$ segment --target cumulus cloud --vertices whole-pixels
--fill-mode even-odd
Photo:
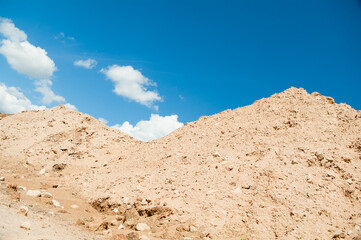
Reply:
[[[101,118],[98,118],[99,121],[106,125],[108,122],[106,119],[99,117]]]
[[[11,67],[20,73],[37,80],[35,82],[36,88],[35,90],[43,95],[42,99],[42,103],[47,105],[53,102],[65,102],[64,97],[55,94],[51,88],[52,83],[49,79],[53,74],[57,70],[55,64],[51,58],[47,56],[47,52],[43,49],[35,46],[28,42],[26,33],[16,27],[10,19],[0,18],[0,34],[6,38],[1,40],[0,41],[0,54],[4,55]]]
[[[154,102],[162,100],[157,91],[153,90],[153,91],[147,89],[148,86],[156,86],[156,84],[149,79],[142,75],[140,71],[136,70],[131,66],[126,66],[112,65],[105,69],[102,69],[101,72],[105,74],[107,78],[111,80],[114,84],[114,92],[119,95],[144,105],[148,107],[153,107]]]
[[[0,33],[12,41],[25,41],[27,38],[27,36],[25,32],[15,27],[14,23],[9,19],[3,18],[0,17]]]
[[[0,21],[0,33],[7,38],[2,40],[1,39],[0,54],[4,55],[8,62],[11,67],[20,73],[24,74],[32,78],[47,78],[51,77],[56,69],[55,64],[52,59],[47,56],[47,52],[43,49],[39,47],[36,47],[27,41],[27,35],[21,30],[15,27],[11,20],[2,18]]]
[[[65,102],[65,98],[61,96],[57,95],[53,92],[51,88],[52,84],[52,81],[48,80],[40,80],[35,82],[36,88],[35,90],[43,95],[43,97],[41,101],[44,104],[48,105],[52,103],[53,102]]]
[[[84,60],[79,60],[74,62],[75,67],[76,66],[83,67],[89,69],[91,69],[96,66],[97,62],[96,60],[92,59],[88,58],[90,59]]]
[[[144,141],[148,141],[160,138],[183,126],[184,123],[178,122],[178,115],[172,115],[163,117],[157,114],[151,114],[150,120],[144,120],[140,121],[134,126],[127,121],[121,125],[117,124],[111,127],[118,129],[123,132],[139,140]]]
[[[36,110],[45,109],[45,106],[41,106],[33,105],[30,100],[26,97],[25,98],[24,94],[14,87],[7,87],[4,83],[0,83],[0,112],[5,113],[11,114],[18,113],[25,110]]]

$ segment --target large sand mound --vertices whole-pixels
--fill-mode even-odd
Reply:
[[[117,218],[127,229],[132,230],[140,217],[152,230],[148,238],[183,239],[229,239],[322,239],[340,238],[351,239],[359,234],[358,227],[361,223],[361,113],[344,104],[336,104],[332,98],[315,93],[309,94],[303,89],[291,88],[283,92],[258,101],[249,106],[227,111],[189,123],[164,138],[150,142],[140,142],[114,129],[109,128],[90,116],[73,111],[61,106],[46,110],[30,111],[4,117],[0,121],[0,159],[2,168],[21,175],[28,179],[58,179],[82,198],[86,199],[98,210],[106,214],[121,215]],[[138,212],[134,218],[130,218],[130,212]],[[39,174],[40,169],[45,169],[45,174]],[[64,170],[52,167],[65,166]]]

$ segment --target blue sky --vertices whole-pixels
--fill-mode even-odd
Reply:
[[[52,91],[74,105],[79,111],[107,119],[108,125],[121,124],[126,121],[133,125],[142,120],[149,120],[152,113],[161,116],[178,115],[178,121],[184,123],[198,119],[202,115],[211,115],[227,109],[251,104],[256,100],[284,90],[292,86],[303,87],[309,92],[316,91],[335,98],[336,102],[346,102],[356,109],[361,110],[360,92],[361,88],[361,0],[330,0],[220,1],[120,1],[0,1],[0,16],[11,20],[17,28],[25,32],[30,43],[45,50],[57,69],[50,77]],[[130,66],[155,85],[146,85],[147,91],[157,92],[162,101],[156,101],[147,106],[134,100],[115,93],[115,82],[106,77],[105,71],[112,65]],[[34,79],[11,68],[6,57],[0,55],[0,80],[8,87],[17,87],[35,105],[43,105],[41,92],[35,90]],[[74,65],[74,60],[96,59],[97,64],[92,70]],[[52,102],[45,107],[56,106],[59,102]],[[159,106],[158,112],[154,106]]]

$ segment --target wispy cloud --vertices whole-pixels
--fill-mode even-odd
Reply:
[[[57,40],[67,40],[74,41],[75,39],[74,37],[70,36],[66,36],[64,32],[59,32],[58,34],[53,37]]]
[[[74,61],[74,65],[76,66],[83,67],[88,69],[92,69],[93,68],[97,65],[97,61],[93,59],[89,58],[85,60],[80,60]]]

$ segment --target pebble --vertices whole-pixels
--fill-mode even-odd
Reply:
[[[21,214],[25,216],[27,216],[29,210],[28,207],[24,206],[21,206],[18,211],[17,213]]]
[[[298,164],[298,160],[295,158],[293,158],[291,163],[294,164]]]
[[[195,226],[191,225],[189,227],[189,231],[192,232],[194,232],[198,230]]]
[[[26,187],[22,186],[17,186],[17,189],[20,190],[26,191],[28,189]]]
[[[5,181],[5,177],[0,177],[0,181]]]
[[[41,195],[41,191],[37,190],[28,190],[26,194],[26,195],[34,197],[40,197]]]
[[[39,173],[40,175],[44,175],[46,172],[45,168],[44,168],[40,170]]]
[[[79,206],[74,204],[70,206],[71,208],[75,209],[79,208]]]
[[[120,224],[118,227],[118,230],[120,230],[124,228],[124,225]]]
[[[354,229],[358,231],[360,230],[360,226],[356,225],[355,225]]]
[[[26,230],[30,230],[31,225],[29,221],[27,221],[23,222],[20,226],[20,228],[22,228]]]
[[[57,207],[61,207],[60,203],[57,201],[53,199],[52,201],[53,205]]]
[[[41,192],[41,197],[46,198],[52,198],[53,196],[51,193],[47,192],[43,192],[42,194]]]
[[[29,160],[27,160],[26,163],[26,165],[33,166],[33,163]]]
[[[136,226],[136,230],[139,231],[151,230],[150,229],[150,227],[145,223],[138,223]]]
[[[217,152],[216,152],[211,155],[214,157],[220,157],[220,154]]]

